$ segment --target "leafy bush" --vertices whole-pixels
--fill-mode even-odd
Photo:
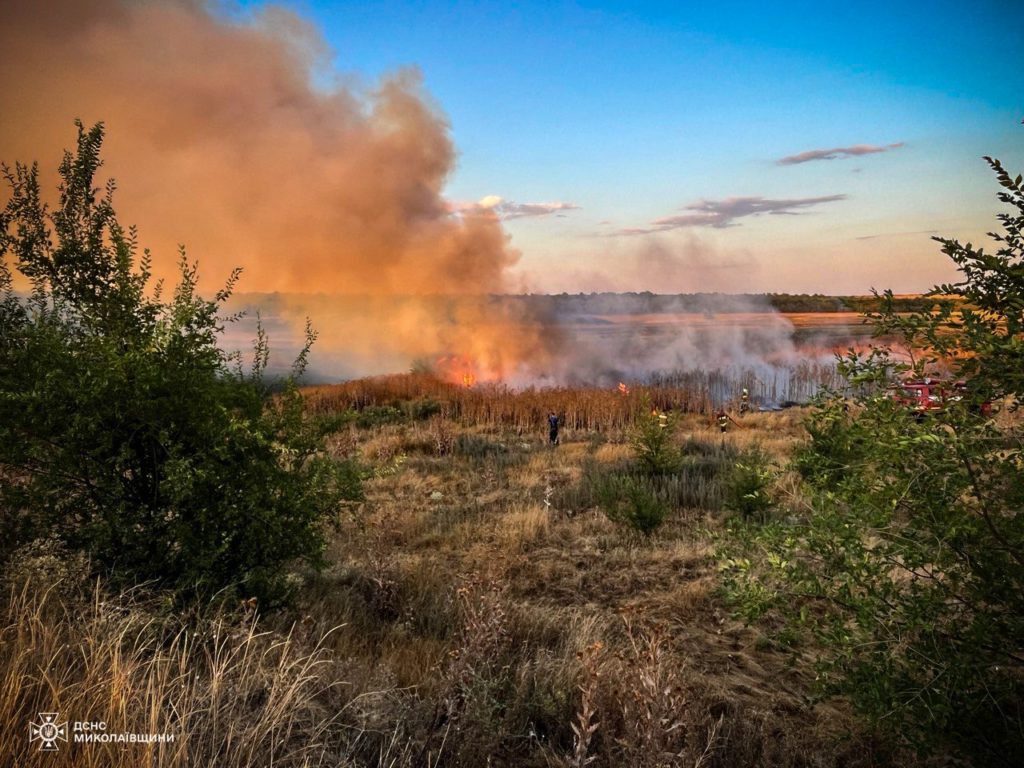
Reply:
[[[321,450],[322,431],[305,418],[295,379],[302,373],[314,334],[307,326],[307,343],[281,393],[274,395],[262,377],[269,353],[265,335],[260,330],[250,372],[216,345],[224,324],[217,312],[230,295],[239,274],[237,269],[212,301],[197,296],[197,269],[181,256],[181,278],[171,297],[164,300],[160,285],[150,287],[150,254],[139,256],[135,232],[118,224],[112,203],[114,184],[109,181],[102,195],[92,184],[101,162],[102,124],[86,131],[79,122],[78,147],[61,162],[59,207],[52,211],[41,200],[36,165],[3,169],[12,194],[0,216],[0,545],[6,551],[36,538],[57,537],[70,548],[88,553],[97,565],[130,583],[145,579],[181,590],[208,593],[234,585],[269,602],[285,596],[287,566],[299,560],[318,565],[324,543],[323,527],[344,500],[360,498],[359,476],[353,464],[329,460]],[[27,297],[14,291],[22,284],[31,288]]]
[[[679,448],[673,442],[677,420],[674,414],[665,413],[663,419],[652,406],[649,398],[645,396],[642,400],[635,424],[629,436],[630,445],[633,449],[640,466],[647,473],[653,475],[663,475],[670,474],[678,468],[681,458]]]
[[[866,356],[850,353],[842,367],[862,382],[883,383],[903,373],[922,374],[942,359],[968,379],[967,399],[917,420],[907,407],[863,387],[853,409],[839,396],[822,401],[808,424],[812,440],[797,463],[807,481],[808,509],[802,517],[757,529],[743,528],[725,562],[735,599],[753,616],[772,609],[785,620],[787,632],[816,639],[822,650],[821,679],[829,691],[844,693],[879,726],[927,751],[955,745],[977,765],[1008,764],[1024,753],[1024,517],[1024,434],[1019,418],[984,418],[979,402],[988,397],[1021,397],[1024,379],[1024,188],[995,161],[989,160],[1006,192],[999,197],[1018,212],[999,216],[1005,232],[994,236],[999,246],[994,255],[951,240],[938,239],[960,269],[963,282],[936,288],[935,310],[907,316],[895,312],[888,293],[882,311],[871,317],[880,333],[896,334],[912,355],[906,360],[881,347]],[[959,312],[937,294],[965,299]]]
[[[843,407],[816,409],[804,423],[811,441],[805,449],[798,451],[794,459],[794,467],[803,479],[813,482],[819,481],[838,480],[849,475],[854,469],[867,448],[863,436],[849,429],[851,417],[843,401]]]
[[[740,514],[744,519],[765,521],[769,513],[776,505],[771,493],[771,487],[776,477],[776,472],[770,465],[764,454],[759,451],[751,451],[741,457],[731,468],[724,485],[724,508]]]
[[[368,406],[357,412],[355,418],[355,422],[358,427],[366,429],[392,424],[399,423],[406,419],[405,413],[398,408],[391,406]]]
[[[442,405],[437,401],[431,398],[419,398],[406,403],[406,409],[412,419],[421,421],[428,420],[442,412]]]
[[[659,496],[649,479],[643,476],[627,474],[610,474],[599,480],[595,488],[595,495],[602,510],[611,521],[625,525],[647,537],[663,524],[669,513],[669,507]]]

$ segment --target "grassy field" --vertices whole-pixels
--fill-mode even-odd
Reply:
[[[313,407],[340,418],[329,444],[337,455],[359,455],[367,471],[366,502],[340,513],[323,574],[295,573],[300,595],[295,609],[265,616],[251,603],[223,609],[214,619],[182,617],[180,608],[130,594],[112,595],[80,576],[87,568],[45,549],[20,559],[21,568],[6,576],[6,601],[0,631],[0,722],[5,733],[22,732],[38,712],[56,708],[77,720],[104,720],[112,730],[177,733],[174,744],[67,746],[57,758],[18,738],[0,744],[0,765],[140,766],[144,765],[421,766],[840,766],[910,764],[864,733],[842,705],[813,703],[813,668],[801,654],[734,620],[719,594],[714,543],[730,513],[723,509],[724,484],[737,459],[755,448],[780,467],[803,436],[801,409],[745,415],[723,435],[706,414],[679,414],[672,441],[683,448],[684,465],[656,488],[671,510],[667,522],[649,538],[609,520],[594,498],[597,480],[628,469],[635,462],[625,419],[597,431],[583,419],[562,430],[560,446],[548,446],[543,417],[508,421],[425,407],[422,395],[390,409],[365,404],[353,411],[322,389],[311,393]],[[782,473],[775,492],[793,494],[793,480]]]

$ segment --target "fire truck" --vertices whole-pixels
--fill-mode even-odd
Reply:
[[[920,415],[943,410],[953,403],[961,401],[966,395],[966,382],[926,378],[908,380],[891,386],[885,394],[893,400]],[[977,410],[982,415],[991,414],[991,403],[984,401]]]

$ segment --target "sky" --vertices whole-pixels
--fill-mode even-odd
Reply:
[[[1024,168],[1024,1],[942,2],[492,3],[188,0],[8,0],[0,37],[0,160],[39,160],[49,189],[59,152],[74,142],[74,118],[107,124],[104,171],[118,179],[118,209],[154,250],[158,273],[175,259],[179,242],[219,280],[237,263],[246,269],[242,290],[373,294],[616,291],[865,293],[873,288],[915,293],[956,276],[932,235],[980,243],[996,224],[998,186],[981,156],[998,156],[1014,174]]]
[[[522,256],[516,268],[531,289],[546,292],[604,290],[716,290],[864,292],[873,287],[917,292],[954,275],[931,234],[979,241],[993,225],[996,187],[982,155],[998,156],[1011,168],[1024,165],[1024,2],[950,2],[394,3],[303,2],[290,6],[318,26],[332,51],[327,76],[353,77],[368,82],[400,67],[418,67],[426,89],[448,118],[459,161],[444,193],[457,202],[502,198],[517,204],[563,203],[563,208],[506,218],[504,225]],[[804,154],[805,162],[779,163]]]

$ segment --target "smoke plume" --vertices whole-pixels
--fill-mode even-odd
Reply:
[[[237,266],[244,267],[242,290],[375,296],[416,295],[484,295],[506,291],[506,269],[517,261],[496,212],[482,207],[454,213],[441,191],[456,161],[446,119],[424,94],[417,71],[399,71],[368,90],[345,84],[313,85],[328,52],[317,32],[295,15],[270,5],[246,21],[232,22],[216,15],[209,5],[194,1],[59,0],[45,3],[17,1],[7,9],[0,30],[0,61],[5,83],[0,96],[0,160],[39,160],[42,169],[53,169],[62,150],[74,141],[73,119],[106,122],[105,171],[117,179],[121,192],[115,202],[123,220],[139,226],[141,242],[153,250],[157,275],[173,277],[179,242],[199,261],[208,290]],[[327,349],[353,343],[368,353],[377,344],[406,358],[455,351],[487,358],[490,376],[503,375],[516,360],[546,356],[534,333],[508,333],[503,320],[527,320],[480,315],[480,302],[469,302],[455,314],[432,315],[425,309],[382,315],[371,301],[363,306],[370,314],[353,318],[313,318]],[[354,321],[355,328],[330,325],[338,319]],[[288,306],[294,316],[309,308]]]
[[[55,189],[57,158],[74,141],[73,119],[107,124],[104,172],[117,179],[121,190],[115,201],[122,221],[138,225],[140,241],[153,251],[155,273],[173,279],[179,242],[199,261],[207,292],[218,286],[236,265],[245,268],[240,289],[261,294],[239,299],[263,310],[274,350],[294,351],[306,314],[321,334],[312,361],[323,377],[333,379],[406,369],[422,359],[456,380],[550,383],[640,375],[657,367],[738,364],[785,345],[789,335],[778,323],[745,330],[695,331],[691,325],[629,327],[567,309],[556,302],[499,299],[500,294],[515,292],[507,271],[519,259],[502,227],[501,217],[551,214],[576,208],[572,203],[521,204],[489,196],[484,204],[458,207],[442,196],[456,159],[446,119],[426,95],[416,70],[397,72],[369,88],[330,75],[327,47],[315,29],[292,13],[269,5],[244,20],[230,20],[200,0],[17,0],[6,4],[1,33],[0,160],[39,160],[45,189]],[[638,271],[694,275],[696,266],[655,249],[642,255]],[[225,344],[244,346],[252,325],[236,328]]]

